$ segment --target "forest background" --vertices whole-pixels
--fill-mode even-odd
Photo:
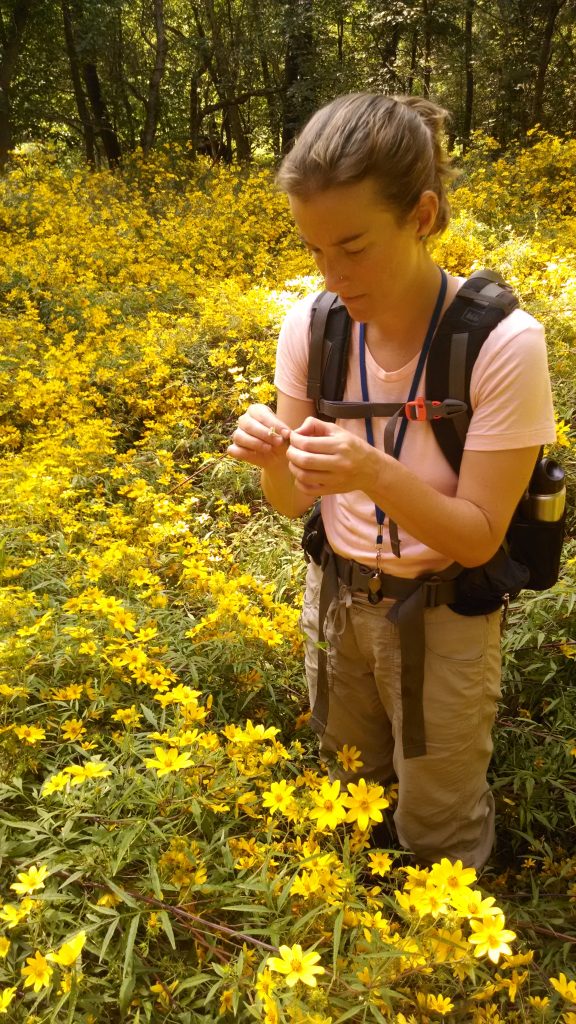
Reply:
[[[576,551],[574,545],[576,302],[574,3],[560,2],[323,3],[319,0],[128,4],[122,0],[0,0],[0,637],[0,1014],[14,1024],[128,1022],[337,1024],[341,1021],[576,1024]],[[322,286],[273,184],[273,165],[313,106],[353,87],[427,93],[453,111],[450,142],[462,171],[452,190],[452,225],[433,245],[433,255],[449,272],[466,274],[483,265],[499,271],[546,329],[558,422],[558,443],[549,451],[569,472],[568,538],[559,583],[544,594],[525,593],[510,608],[504,636],[504,683],[491,777],[498,808],[498,847],[481,879],[448,864],[408,872],[394,847],[370,848],[370,830],[395,799],[394,789],[331,787],[317,760],[314,736],[308,729],[298,620],[304,565],[299,549],[301,526],[274,515],[262,501],[256,473],[223,455],[236,418],[250,401],[271,402],[275,341],[284,312],[301,294]],[[344,749],[339,758],[361,768],[362,752]]]

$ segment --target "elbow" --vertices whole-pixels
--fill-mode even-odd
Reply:
[[[499,549],[502,543],[503,538],[495,540],[491,537],[487,543],[475,545],[467,545],[460,555],[455,557],[456,561],[465,568],[475,568],[483,565],[490,561]]]

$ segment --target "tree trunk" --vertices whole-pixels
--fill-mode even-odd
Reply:
[[[472,43],[473,15],[475,0],[466,0],[465,17],[464,46],[465,80],[465,102],[462,132],[463,146],[464,151],[468,150],[469,145],[473,119],[474,84],[474,74],[472,54]]]
[[[287,26],[287,46],[284,71],[282,148],[283,152],[287,151],[299,129],[308,119],[316,107],[316,81],[314,63],[313,0],[285,0],[285,6]]]
[[[146,114],[144,126],[141,135],[141,144],[144,155],[148,155],[153,146],[156,134],[160,111],[160,84],[165,71],[167,51],[168,48],[164,17],[164,0],[154,0],[154,15],[156,35],[155,64],[150,78],[146,108]]]
[[[339,15],[337,18],[337,44],[338,60],[341,65],[344,59],[344,31],[345,23],[343,15]]]
[[[417,60],[419,36],[418,28],[415,26],[413,30],[411,53],[411,57],[410,72],[407,85],[407,92],[409,96],[413,93],[414,83],[417,67]]]
[[[566,0],[548,0],[547,11],[547,16],[541,43],[534,94],[531,123],[532,127],[541,122],[542,116],[546,74],[549,64],[551,55],[553,34],[557,18]]]
[[[94,62],[85,62],[82,69],[84,81],[93,114],[95,128],[102,141],[110,169],[118,168],[121,162],[121,147],[116,133],[112,127],[102,92],[97,68]]]
[[[431,12],[432,0],[423,0],[424,41],[423,62],[423,94],[427,99],[430,95],[431,71],[431,49],[432,41]]]
[[[70,69],[72,83],[79,117],[82,127],[86,159],[89,165],[94,169],[96,160],[94,128],[84,93],[79,59],[76,46],[70,9],[67,0],[62,0],[62,10],[64,29],[64,34]]]
[[[387,40],[385,46],[379,47],[380,56],[386,79],[390,86],[396,85],[398,78],[395,68],[397,56],[398,48],[402,32],[402,26],[396,23],[392,28],[391,34]]]
[[[33,4],[33,0],[17,0],[7,31],[3,35],[0,56],[0,171],[5,167],[12,144],[11,107],[10,89],[22,43],[23,37]]]

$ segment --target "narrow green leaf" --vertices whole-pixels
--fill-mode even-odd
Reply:
[[[334,923],[333,934],[333,970],[336,975],[337,960],[339,952],[344,916],[344,911],[343,909],[338,912]]]
[[[128,829],[123,833],[112,867],[112,875],[116,875],[127,853],[132,845],[145,828],[145,822],[139,822],[138,825]]]
[[[125,948],[122,975],[123,979],[126,979],[133,974],[133,953],[136,936],[140,920],[140,912],[131,919]]]
[[[159,912],[159,917],[162,923],[163,928],[167,936],[171,946],[175,951],[176,947],[176,944],[172,926],[168,913],[164,910]]]
[[[120,918],[116,916],[109,926],[101,946],[99,957],[99,962],[101,963],[104,957],[109,944],[118,926]]]
[[[119,989],[119,1006],[122,1016],[125,1015],[131,1001],[135,986],[135,979],[133,975],[130,975],[124,979]]]

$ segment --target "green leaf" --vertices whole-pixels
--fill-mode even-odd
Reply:
[[[161,910],[158,915],[161,921],[164,930],[167,936],[171,946],[175,950],[176,948],[176,944],[172,926],[168,913],[164,910]]]
[[[124,979],[119,989],[119,1006],[122,1016],[125,1015],[131,1001],[135,986],[135,979],[133,975],[130,975]]]
[[[101,963],[104,957],[109,944],[118,926],[120,919],[117,915],[110,924],[108,928],[101,947],[99,957],[99,962]]]
[[[112,865],[112,876],[116,875],[125,857],[131,846],[146,827],[146,822],[139,822],[138,825],[128,829],[124,832]]]
[[[343,909],[338,912],[335,920],[333,930],[333,970],[336,975],[337,959],[339,951],[344,917],[344,911]]]
[[[124,955],[122,974],[124,980],[133,974],[133,953],[136,936],[140,920],[141,914],[139,913],[132,918],[128,932]]]
[[[108,888],[124,902],[129,906],[137,910],[140,906],[136,899],[109,879],[107,878],[102,879]]]

